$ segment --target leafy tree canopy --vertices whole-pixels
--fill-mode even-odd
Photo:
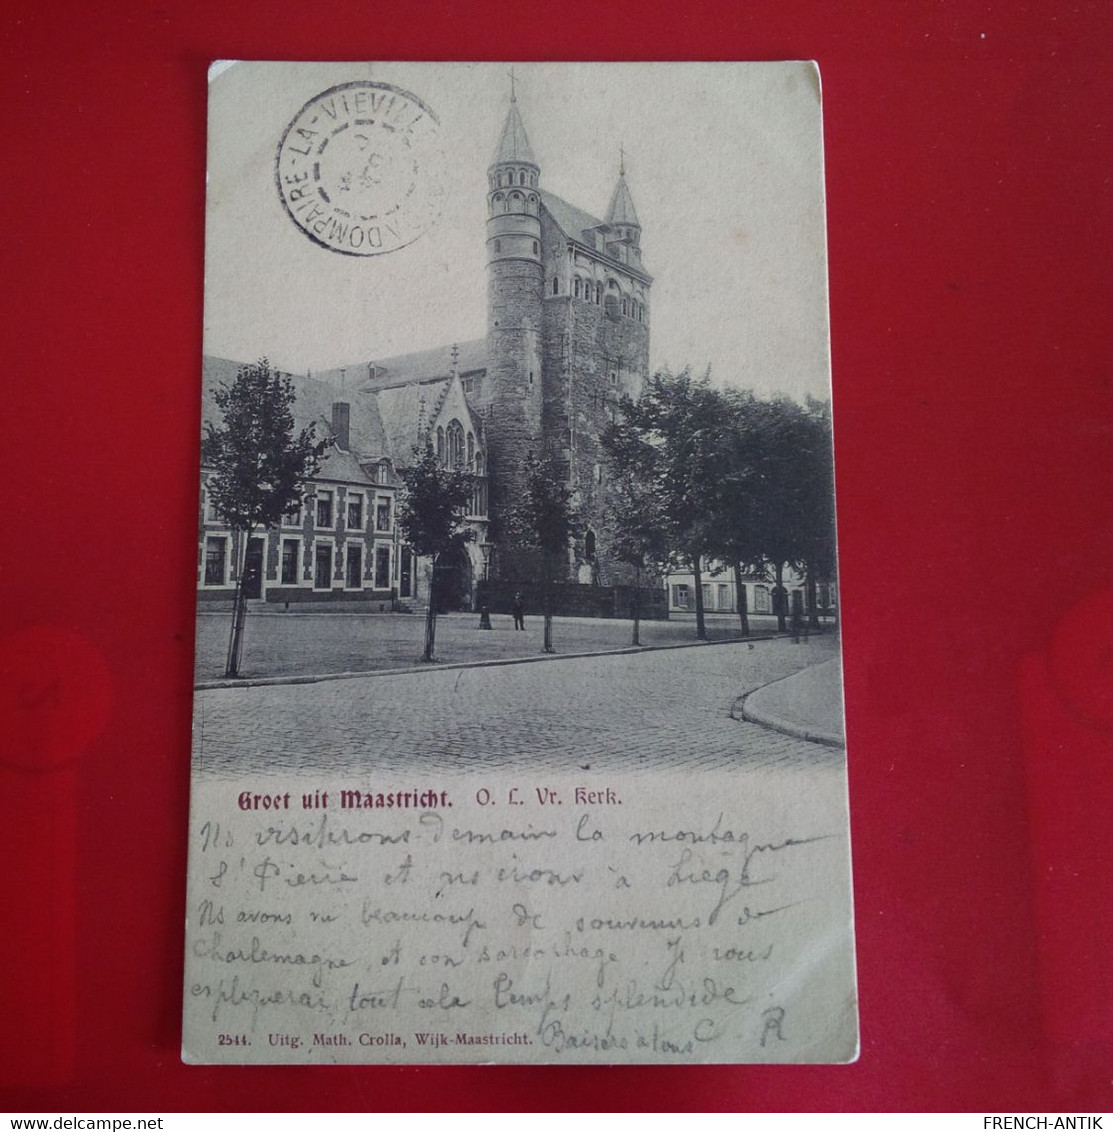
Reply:
[[[232,385],[222,385],[213,395],[223,419],[219,425],[206,421],[202,449],[203,463],[211,470],[207,483],[210,499],[219,516],[233,529],[249,530],[274,526],[300,500],[306,481],[316,474],[327,441],[316,439],[312,425],[296,433],[292,407],[296,397],[291,379],[271,370],[267,358],[241,367]]]
[[[550,556],[558,556],[567,550],[569,539],[576,529],[576,516],[571,500],[571,493],[555,460],[551,459],[539,460],[531,454],[526,461],[526,488],[522,497],[512,506],[506,520],[506,536],[519,547],[535,547]]]
[[[398,520],[403,536],[417,555],[435,559],[453,548],[474,539],[474,531],[467,526],[465,513],[472,494],[474,478],[459,468],[445,468],[430,444],[423,447],[414,446],[411,465],[398,469],[406,489],[399,506]]]

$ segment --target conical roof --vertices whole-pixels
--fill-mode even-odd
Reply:
[[[620,172],[618,182],[614,190],[606,216],[606,222],[611,225],[623,225],[640,226],[629,189],[626,183],[624,173]]]
[[[537,163],[524,128],[515,98],[512,98],[491,165],[512,162],[528,163],[536,167]]]

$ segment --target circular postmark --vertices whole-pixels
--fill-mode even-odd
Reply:
[[[294,224],[314,242],[330,251],[367,257],[395,251],[415,241],[436,222],[440,209],[443,156],[439,139],[440,121],[431,109],[412,93],[384,83],[358,80],[329,88],[306,103],[290,123],[279,144],[275,164],[275,180],[283,206]]]

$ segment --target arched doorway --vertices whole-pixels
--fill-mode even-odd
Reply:
[[[437,613],[444,613],[471,609],[473,593],[474,577],[470,559],[464,546],[459,545],[452,550],[441,555],[435,569],[435,585],[437,596]]]

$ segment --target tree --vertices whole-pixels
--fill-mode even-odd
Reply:
[[[570,493],[562,468],[553,458],[541,461],[531,455],[527,457],[525,492],[512,508],[505,524],[508,537],[521,548],[533,548],[539,552],[543,619],[543,652],[554,653],[552,618],[552,595],[556,563],[567,557],[569,540],[574,532],[576,524]]]
[[[816,574],[833,569],[834,549],[833,470],[831,459],[831,432],[829,406],[811,399],[805,407],[785,397],[754,403],[756,420],[752,435],[755,450],[752,457],[757,475],[753,479],[752,513],[754,528],[753,549],[774,568],[778,629],[783,632],[787,626],[787,594],[783,582],[786,565],[807,571],[810,609],[814,610],[814,587]]]
[[[763,434],[764,406],[748,391],[728,391],[722,395],[731,426],[723,437],[723,459],[715,486],[718,522],[711,538],[711,552],[733,571],[741,635],[748,635],[749,625],[743,573],[763,572],[764,566],[757,501],[760,496],[765,438]]]
[[[316,474],[327,440],[316,441],[312,424],[296,434],[293,410],[296,395],[291,378],[272,371],[266,358],[241,367],[231,385],[221,385],[213,396],[222,418],[220,425],[206,420],[201,459],[209,471],[207,489],[212,506],[240,543],[232,623],[225,675],[230,678],[239,677],[246,609],[245,575],[248,548],[253,532],[277,525],[284,514],[301,501],[307,482]]]
[[[665,566],[669,556],[669,547],[660,522],[655,494],[646,483],[630,472],[611,479],[607,507],[607,524],[611,531],[607,549],[612,557],[635,568],[633,612],[632,645],[640,645],[640,596],[643,570]]]
[[[718,517],[716,484],[722,471],[726,433],[730,427],[730,415],[721,394],[711,388],[708,375],[695,379],[687,368],[676,376],[663,369],[651,377],[638,402],[625,397],[621,405],[621,419],[609,427],[601,439],[611,466],[612,478],[639,482],[655,502],[661,535],[667,542],[675,559],[691,569],[694,575],[697,638],[706,639],[702,586],[703,563],[713,546]]]
[[[803,481],[801,504],[805,512],[802,560],[806,570],[806,579],[809,623],[814,629],[819,627],[816,589],[818,580],[830,581],[834,573],[836,558],[836,539],[834,497],[834,471],[832,441],[832,426],[830,402],[809,397],[806,406],[805,443],[800,453]]]
[[[468,528],[464,516],[472,494],[474,477],[464,472],[460,466],[446,468],[434,451],[431,443],[427,441],[425,446],[413,448],[413,464],[399,470],[406,488],[398,513],[399,528],[416,555],[432,560],[422,662],[434,663],[437,598],[437,567],[444,557],[452,553],[474,538],[474,532]]]

